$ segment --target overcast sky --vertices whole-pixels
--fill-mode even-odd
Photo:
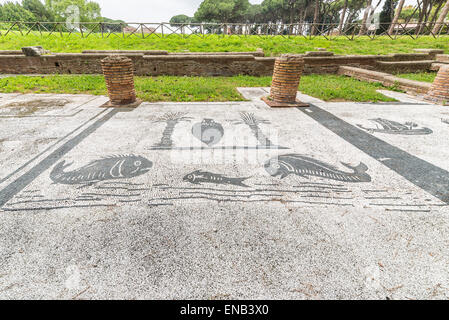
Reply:
[[[128,21],[137,22],[168,22],[172,16],[180,14],[185,14],[192,17],[193,15],[203,0],[94,0],[99,3],[102,9],[102,16]],[[261,3],[263,0],[250,0],[251,3]]]
[[[172,16],[180,14],[185,14],[192,17],[193,15],[203,0],[93,0],[99,3],[102,9],[102,15],[109,18],[115,19],[119,19],[131,22],[168,22]],[[250,3],[256,4],[260,4],[263,0],[249,0]],[[415,4],[417,0],[406,0],[406,3],[411,4]],[[378,0],[373,0],[373,5],[377,4]],[[382,4],[378,8],[379,12],[382,8]]]
[[[102,11],[102,16],[110,18],[124,20],[128,22],[168,22],[172,16],[179,14],[184,14],[192,16],[203,0],[92,0],[100,4]],[[263,0],[250,0],[250,2],[254,4],[261,3]],[[8,1],[8,0],[0,0],[0,4]],[[21,2],[20,0],[9,0],[10,1]]]
[[[114,19],[118,19],[130,22],[168,22],[172,16],[179,14],[184,14],[192,16],[203,0],[93,0],[99,3],[102,9],[102,16]],[[254,4],[263,2],[261,0],[250,0],[250,2]],[[416,3],[416,0],[407,0],[406,3]],[[6,2],[8,0],[0,0],[0,3]],[[377,3],[377,1],[372,2]]]

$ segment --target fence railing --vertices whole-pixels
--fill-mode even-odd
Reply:
[[[212,35],[245,37],[249,36],[272,37],[276,36],[285,37],[302,37],[309,39],[320,37],[330,40],[339,37],[344,37],[351,40],[361,37],[367,37],[374,39],[381,37],[387,37],[393,40],[402,37],[409,37],[413,39],[423,36],[430,36],[436,38],[449,35],[449,23],[445,22],[440,24],[428,23],[364,24],[347,24],[343,27],[336,24],[319,24],[307,23],[285,24],[275,24],[199,23],[180,24],[168,23],[116,23],[94,22],[73,23],[57,22],[17,22],[0,22],[0,36],[16,35],[57,36],[62,37],[75,36],[83,38],[92,37],[106,38],[111,37],[129,38],[134,37],[144,39],[152,36],[161,38],[174,37],[200,37],[205,38]]]

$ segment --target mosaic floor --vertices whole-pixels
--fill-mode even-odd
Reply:
[[[257,298],[278,299],[394,299],[447,298],[449,294],[449,224],[447,219],[449,210],[449,108],[424,103],[402,94],[386,92],[402,102],[384,104],[336,102],[327,103],[299,94],[303,101],[311,103],[310,108],[269,109],[259,98],[267,94],[267,88],[241,88],[248,101],[239,103],[166,103],[144,104],[133,110],[100,108],[107,98],[81,95],[0,95],[0,298],[43,298],[251,299]]]

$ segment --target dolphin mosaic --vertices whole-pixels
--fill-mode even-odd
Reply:
[[[346,167],[352,170],[354,172],[348,172],[342,171],[331,165],[307,156],[296,154],[287,154],[272,159],[264,165],[265,170],[272,176],[275,177],[279,176],[283,179],[292,174],[305,178],[309,178],[311,175],[319,178],[352,183],[358,183],[371,182],[371,176],[367,174],[368,168],[365,164],[361,163],[355,167],[342,163]]]
[[[369,120],[374,122],[379,126],[376,128],[367,128],[361,125],[357,126],[371,133],[377,132],[378,133],[382,133],[400,135],[428,135],[434,133],[431,129],[423,127],[419,128],[418,124],[411,122],[407,122],[403,124],[398,122],[379,118]]]
[[[56,184],[76,185],[81,184],[91,184],[102,181],[133,178],[145,174],[152,168],[153,164],[152,162],[140,156],[132,155],[121,155],[117,156],[112,156],[100,159],[92,162],[87,165],[72,171],[63,171],[73,164],[67,164],[64,160],[55,166],[50,174],[51,180]]]

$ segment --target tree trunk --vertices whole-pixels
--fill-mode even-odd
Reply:
[[[419,14],[418,24],[418,28],[416,32],[417,35],[421,34],[422,31],[425,24],[424,22],[426,17],[429,4],[429,1],[427,0],[423,0],[421,4],[422,4],[422,7]],[[418,0],[418,4],[419,6],[419,2]]]
[[[443,25],[444,21],[447,16],[449,12],[449,0],[448,0],[443,8],[441,13],[432,31],[433,34],[438,34],[440,31]]]
[[[440,2],[433,15],[431,20],[430,21],[428,25],[430,28],[430,26],[434,26],[434,24],[436,20],[439,15],[439,13],[443,5],[443,2]]]
[[[303,35],[304,31],[304,28],[305,20],[307,12],[306,8],[304,8],[302,14],[300,15],[299,28],[298,33],[299,35]]]
[[[340,22],[338,28],[338,33],[341,34],[343,29],[345,16],[346,14],[348,4],[348,0],[345,0],[343,10],[341,15]]]
[[[364,35],[367,29],[366,26],[368,18],[369,14],[370,16],[371,10],[372,0],[368,0],[367,5],[367,7],[364,13],[364,14],[361,27],[359,33],[359,35]]]
[[[355,14],[356,13],[351,13],[347,16],[346,21],[344,24],[344,27],[351,23],[351,21],[353,21]],[[344,29],[343,30],[344,32]]]
[[[432,5],[432,0],[429,0],[428,5],[428,10],[425,11],[424,20],[424,22],[422,26],[422,29],[425,29],[426,25],[427,26],[430,16],[433,6]]]
[[[319,14],[320,4],[320,0],[315,0],[314,18],[313,21],[312,35],[315,35],[317,31],[317,26]]]
[[[289,31],[289,35],[292,35],[293,34],[293,30],[294,16],[294,8],[292,7],[290,7],[290,15],[289,24],[290,22]]]
[[[388,34],[391,35],[392,35],[396,26],[396,23],[397,25],[401,13],[405,2],[405,0],[400,0],[399,4],[394,17],[391,25],[388,31]]]

